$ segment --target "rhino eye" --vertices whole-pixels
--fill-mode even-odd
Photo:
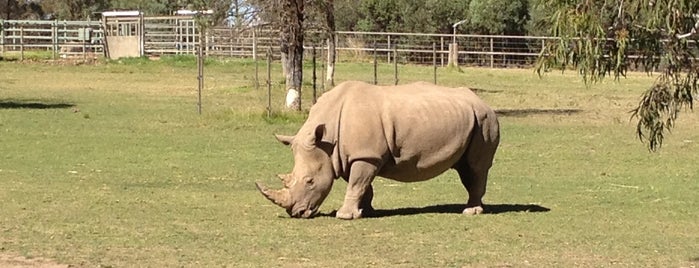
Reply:
[[[307,187],[308,186],[312,186],[314,183],[314,179],[311,177],[306,177],[305,179]]]

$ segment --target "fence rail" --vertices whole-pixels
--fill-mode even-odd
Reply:
[[[84,57],[104,54],[102,45],[104,34],[100,23],[92,21],[56,21],[0,20],[0,53],[4,53],[10,51],[48,51],[52,52],[53,58],[62,57],[73,57],[80,56]]]
[[[195,55],[200,38],[204,38],[204,52],[206,56],[225,57],[256,57],[271,47],[275,58],[280,58],[280,44],[278,32],[263,27],[247,28],[216,27],[208,30],[202,35],[193,16],[158,16],[139,19],[121,19],[125,24],[121,26],[110,24],[105,27],[104,21],[52,21],[0,20],[0,55],[10,52],[39,51],[52,51],[53,58],[64,57],[90,57],[106,55],[105,35],[126,35],[136,33],[140,35],[142,56],[155,56],[179,54],[188,54]],[[546,44],[557,39],[551,37],[448,34],[361,32],[336,31],[336,36],[338,60],[366,60],[375,56],[388,62],[397,61],[401,63],[432,64],[436,55],[438,65],[446,66],[449,52],[449,44],[454,42],[458,43],[458,64],[463,65],[494,67],[528,67],[532,65]],[[306,40],[307,52],[313,46],[317,47],[321,53],[326,53],[326,43],[322,33],[308,33]],[[133,23],[143,23],[142,27],[134,26]],[[144,29],[138,31],[132,29]]]

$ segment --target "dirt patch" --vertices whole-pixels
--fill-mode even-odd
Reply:
[[[59,264],[51,260],[42,258],[27,258],[22,256],[18,256],[5,253],[0,253],[0,267],[17,268],[67,268],[71,266],[67,265]]]

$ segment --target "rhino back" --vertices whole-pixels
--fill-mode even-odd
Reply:
[[[338,120],[336,132],[338,144],[337,148],[338,160],[344,167],[349,167],[350,162],[361,159],[375,161],[382,166],[378,176],[406,182],[426,180],[438,175],[453,166],[460,158],[466,149],[475,123],[474,109],[481,109],[482,101],[468,89],[456,89],[437,86],[426,83],[419,83],[397,86],[380,87],[359,82],[351,82],[340,85],[332,90],[334,94],[329,96],[324,106],[329,106],[330,100],[334,101]],[[333,110],[326,107],[318,110]]]

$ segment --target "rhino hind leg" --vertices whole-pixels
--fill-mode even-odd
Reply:
[[[465,187],[469,195],[468,201],[465,208],[462,213],[468,215],[475,215],[479,214],[483,212],[482,203],[482,198],[485,194],[486,190],[487,178],[487,170],[484,172],[476,172],[471,168],[467,166],[457,168],[462,183]]]
[[[469,195],[469,198],[466,207],[462,213],[469,215],[475,215],[483,212],[482,199],[486,192],[486,188],[489,170],[492,165],[495,153],[499,144],[499,131],[496,121],[494,126],[485,128],[478,126],[474,129],[474,134],[464,154],[453,168],[456,169]]]

